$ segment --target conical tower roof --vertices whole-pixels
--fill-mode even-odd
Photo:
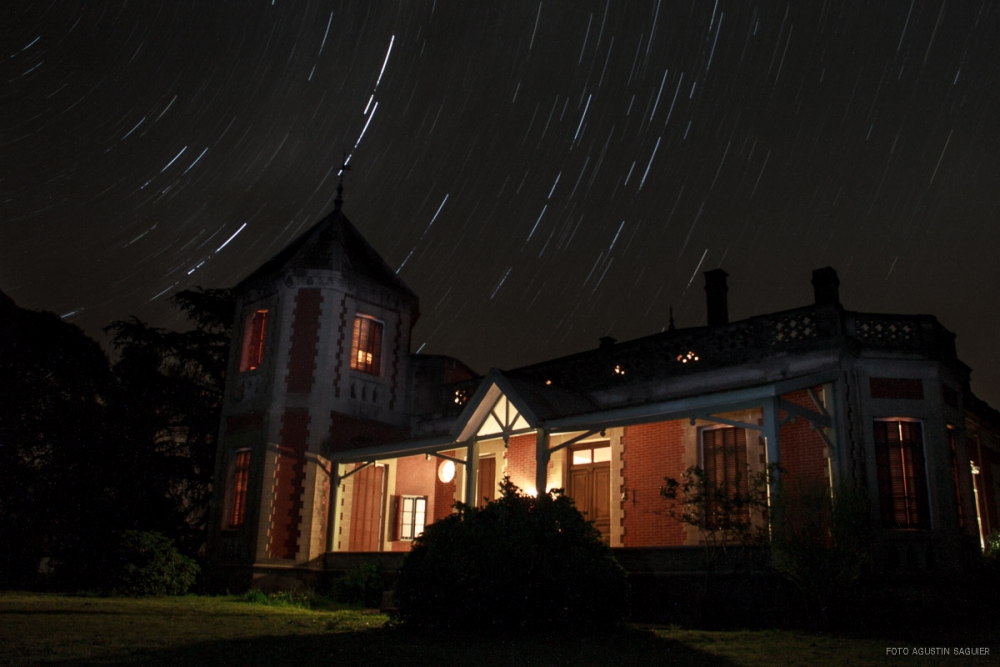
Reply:
[[[235,286],[234,290],[239,292],[276,277],[286,272],[303,272],[312,270],[335,271],[362,277],[385,287],[402,292],[416,300],[416,296],[346,217],[338,206],[321,220]]]

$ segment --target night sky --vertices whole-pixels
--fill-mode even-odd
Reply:
[[[478,370],[513,367],[594,347],[601,335],[625,340],[661,331],[673,305],[678,328],[706,323],[702,271],[722,266],[729,274],[731,320],[811,303],[811,269],[831,265],[840,272],[842,303],[851,310],[933,314],[958,336],[959,356],[973,368],[973,390],[1000,407],[996,346],[1000,309],[1000,2],[897,0],[766,3],[720,0],[627,2],[383,2],[167,0],[100,2],[13,0],[0,8],[0,289],[25,308],[52,310],[98,338],[107,323],[133,314],[158,326],[185,327],[167,299],[182,288],[232,286],[332,208],[342,155],[349,154],[344,212],[422,299],[413,350],[454,355]]]

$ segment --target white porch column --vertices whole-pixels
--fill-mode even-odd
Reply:
[[[548,437],[548,432],[544,429],[540,428],[536,430],[536,464],[535,487],[539,496],[546,492],[547,482],[547,469],[549,460]]]
[[[341,476],[341,464],[334,460],[330,461],[331,469],[329,483],[328,512],[325,546],[325,551],[330,552],[334,551],[336,527],[338,514],[337,507],[337,503],[339,496]]]
[[[779,435],[780,425],[777,398],[768,398],[762,403],[763,419],[763,433],[766,445],[766,462],[768,466],[770,476],[769,499],[769,504],[778,492],[780,475],[777,468],[780,463]]]
[[[466,449],[466,469],[464,501],[465,504],[473,507],[477,505],[476,490],[478,478],[479,443],[474,435],[468,442]]]

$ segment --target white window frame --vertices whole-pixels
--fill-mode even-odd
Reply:
[[[400,520],[400,541],[411,541],[423,533],[426,523],[428,500],[427,496],[402,495],[401,499]]]

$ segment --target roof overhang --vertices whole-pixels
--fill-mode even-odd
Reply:
[[[331,453],[330,458],[342,463],[361,462],[423,454],[430,454],[463,446],[475,438],[484,439],[478,433],[502,397],[506,398],[523,419],[525,427],[502,434],[489,434],[489,438],[508,436],[540,429],[553,433],[565,433],[604,429],[660,421],[668,421],[737,411],[759,407],[790,392],[833,382],[840,378],[840,372],[833,370],[811,374],[762,385],[594,411],[542,421],[499,370],[491,369],[456,421],[450,433],[426,439],[392,443]]]

